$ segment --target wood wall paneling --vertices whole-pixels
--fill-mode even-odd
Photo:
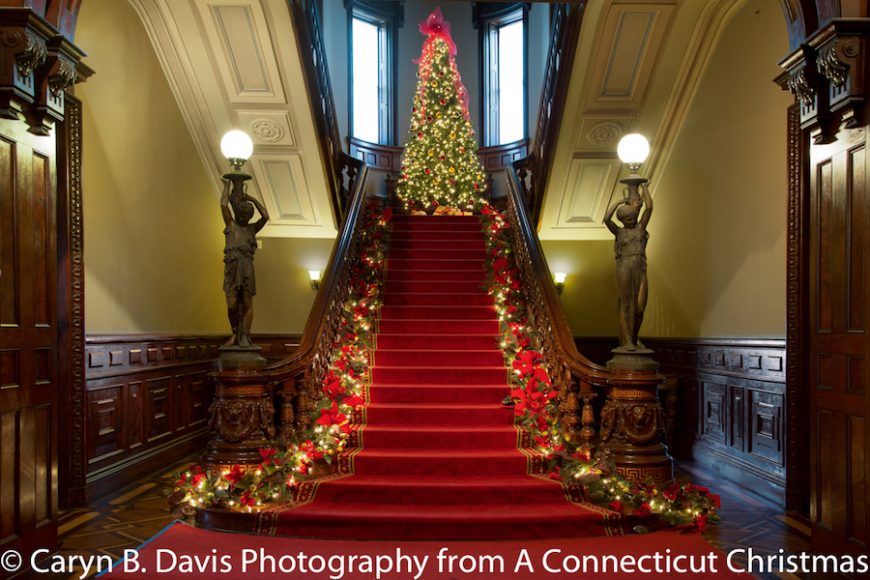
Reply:
[[[654,357],[661,365],[660,372],[677,385],[676,420],[671,437],[672,451],[676,456],[691,459],[781,504],[785,503],[786,483],[787,464],[785,368],[786,364],[785,343],[781,340],[727,339],[685,339],[645,338],[644,343],[655,351]],[[577,338],[578,349],[595,362],[603,363],[611,356],[610,349],[616,346],[616,338]]]
[[[866,331],[868,320],[865,273],[870,237],[867,233],[866,127],[840,130],[832,144],[810,146],[809,313],[807,357],[811,361],[809,379],[813,439],[811,443],[812,486],[811,517],[814,524],[813,544],[816,550],[840,552],[845,549],[857,553],[867,551],[867,480],[870,467],[867,460],[868,434],[864,427],[870,403],[866,387],[867,375],[865,367],[870,348]]]
[[[0,544],[27,549],[56,542],[57,498],[57,369],[58,341],[57,286],[58,257],[56,248],[57,214],[56,141],[53,133],[39,137],[27,131],[27,125],[21,121],[0,119],[0,366],[0,432],[0,505],[4,514],[0,518]]]
[[[146,473],[161,469],[189,454],[204,449],[207,436],[208,409],[213,397],[213,387],[209,377],[220,346],[226,340],[226,336],[158,336],[125,335],[121,336],[88,336],[85,347],[86,389],[84,430],[86,445],[83,470],[86,474],[86,497],[92,499],[116,490]],[[299,344],[299,336],[261,335],[253,337],[267,358],[278,359],[292,353]]]

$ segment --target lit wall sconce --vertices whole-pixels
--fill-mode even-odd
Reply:
[[[554,283],[557,293],[561,294],[564,288],[566,277],[567,279],[567,274],[563,272],[555,272],[553,275]]]
[[[321,270],[309,270],[310,283],[313,290],[319,290],[321,283]]]

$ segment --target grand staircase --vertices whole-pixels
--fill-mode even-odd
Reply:
[[[500,404],[508,392],[508,371],[498,344],[499,323],[491,298],[484,289],[484,240],[476,216],[397,216],[394,223],[365,426],[361,434],[361,448],[353,450],[352,473],[318,483],[310,501],[290,509],[273,509],[260,512],[259,532],[308,537],[371,539],[506,539],[590,536],[621,533],[618,515],[592,505],[568,502],[560,483],[529,474],[528,450],[520,449],[512,410]]]

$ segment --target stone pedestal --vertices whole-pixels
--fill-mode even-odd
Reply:
[[[607,363],[607,367],[614,375],[606,403],[602,411],[600,437],[602,447],[610,451],[619,473],[630,480],[642,481],[651,477],[657,484],[665,484],[673,481],[673,461],[665,444],[666,436],[666,421],[663,409],[658,398],[657,390],[664,378],[658,374],[658,363],[651,358],[652,351],[645,349],[630,351],[614,348],[614,357]]]
[[[209,426],[211,437],[203,457],[203,462],[210,466],[225,466],[235,464],[255,465],[261,462],[259,448],[273,446],[276,433],[271,384],[257,373],[265,366],[266,361],[260,354],[260,348],[256,346],[244,347],[221,347],[219,357],[216,363],[216,372],[211,375],[215,386],[215,397],[209,409]]]

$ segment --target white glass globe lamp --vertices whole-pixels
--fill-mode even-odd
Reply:
[[[621,139],[617,147],[617,153],[621,161],[626,164],[633,174],[636,172],[649,155],[650,147],[648,140],[643,135],[635,133],[626,135]]]
[[[253,143],[250,137],[244,132],[240,130],[231,130],[225,134],[221,140],[220,146],[222,154],[226,157],[235,171],[239,171],[244,164],[251,156],[253,152]]]

